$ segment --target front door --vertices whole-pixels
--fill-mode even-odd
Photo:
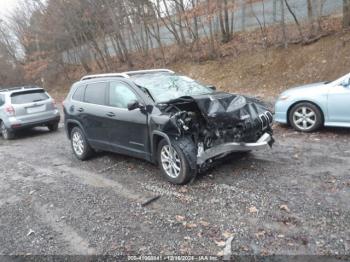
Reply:
[[[108,95],[108,112],[105,113],[109,116],[108,126],[110,141],[115,151],[143,157],[144,154],[148,154],[148,135],[147,114],[139,109],[136,109],[129,111],[127,107],[129,103],[136,100],[142,103],[141,99],[136,93],[131,86],[124,82],[116,80],[111,82],[110,83]]]
[[[329,91],[328,98],[328,110],[329,122],[338,123],[349,123],[350,125],[350,85],[346,86],[340,85],[336,85],[338,86],[331,87]]]

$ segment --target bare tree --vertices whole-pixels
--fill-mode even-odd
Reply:
[[[288,46],[288,42],[286,29],[285,18],[285,7],[284,0],[280,0],[281,10],[281,22],[282,32],[284,48],[287,48]]]
[[[346,28],[350,26],[350,0],[343,0],[343,27]]]
[[[217,2],[219,13],[219,19],[222,37],[222,42],[225,43],[229,42],[232,38],[232,32],[230,28],[229,16],[228,5],[228,0],[217,0]]]
[[[287,0],[284,0],[285,3],[288,10],[292,16],[294,20],[298,30],[301,40],[304,41],[304,38],[302,30],[301,25],[298,20],[296,15],[289,4]]]

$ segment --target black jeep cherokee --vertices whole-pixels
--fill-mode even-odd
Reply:
[[[73,151],[78,159],[85,160],[96,150],[110,151],[144,159],[154,163],[158,163],[167,180],[176,184],[184,184],[190,181],[199,171],[204,169],[217,159],[221,158],[233,152],[242,152],[273,145],[271,125],[274,117],[264,104],[255,99],[223,92],[216,92],[213,87],[205,86],[185,76],[178,75],[169,70],[159,69],[110,74],[92,75],[86,76],[73,85],[64,103],[65,126],[68,137],[71,141]]]

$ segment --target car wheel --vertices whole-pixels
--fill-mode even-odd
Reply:
[[[158,149],[158,162],[164,176],[170,183],[182,185],[188,183],[194,176],[196,171],[191,167],[190,163],[191,159],[189,159],[183,149],[182,141],[178,140],[171,141],[171,145],[168,144],[167,140],[163,139],[159,144]]]
[[[85,160],[92,156],[93,151],[89,144],[88,143],[84,134],[80,128],[78,127],[74,127],[71,132],[71,145],[74,153],[77,158],[84,161]]]
[[[289,115],[289,119],[290,123],[295,130],[303,132],[312,132],[318,129],[322,126],[323,121],[323,117],[321,112],[319,108],[313,104],[305,102],[306,103],[300,103],[294,106],[291,110]]]
[[[5,122],[1,122],[0,128],[2,137],[4,138],[2,139],[9,140],[14,138],[14,133],[7,128],[4,123]]]
[[[50,124],[47,126],[50,131],[53,132],[57,131],[59,126],[59,123],[53,123],[55,124]]]

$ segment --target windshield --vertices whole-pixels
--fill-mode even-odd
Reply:
[[[159,73],[161,74],[146,74],[142,75],[134,76],[132,78],[136,84],[147,89],[150,93],[150,94],[156,102],[165,102],[171,100],[176,99],[183,96],[192,96],[205,94],[212,93],[213,90],[203,85],[188,77],[170,74]]]
[[[348,74],[346,74],[346,75],[339,78],[333,81],[329,81],[325,83],[327,84],[339,84],[349,79],[350,79],[350,73]]]
[[[14,104],[24,104],[28,103],[37,102],[49,99],[44,90],[33,90],[31,91],[17,92],[12,94],[11,97],[11,103]]]

